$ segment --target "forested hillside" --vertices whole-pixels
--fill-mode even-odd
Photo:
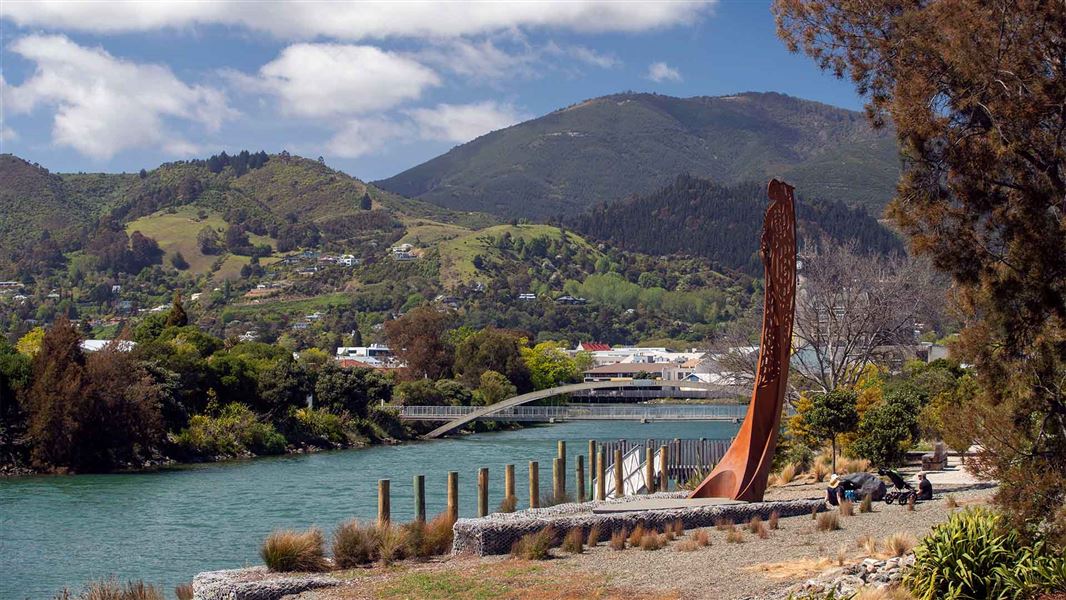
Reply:
[[[626,93],[593,99],[473,140],[423,164],[376,183],[384,189],[451,208],[482,211],[508,217],[544,218],[564,214],[578,214],[595,204],[653,192],[684,172],[729,184],[781,176],[795,184],[805,197],[844,202],[877,216],[892,195],[899,172],[898,152],[890,133],[872,131],[860,113],[774,93],[745,93],[732,96],[681,98],[648,94]]]
[[[596,240],[601,240],[626,250],[658,255],[685,254],[706,257],[724,266],[758,276],[763,272],[758,252],[763,217],[767,203],[765,185],[754,183],[725,186],[700,177],[682,175],[669,185],[649,195],[633,197],[616,203],[602,204],[569,221],[576,230]],[[854,241],[860,251],[878,253],[902,251],[903,247],[898,238],[861,209],[851,208],[839,202],[806,201],[801,198],[797,204],[798,234],[801,240],[816,240],[825,235],[836,241]]]

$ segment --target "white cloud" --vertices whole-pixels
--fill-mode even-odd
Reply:
[[[471,41],[460,39],[441,41],[412,55],[425,62],[467,78],[478,80],[490,80],[514,77],[529,77],[536,75],[535,64],[540,60],[539,52],[535,49],[523,44],[521,48],[510,52],[500,47],[491,40]]]
[[[612,54],[606,53],[601,53],[586,47],[580,46],[571,46],[565,49],[575,58],[584,63],[601,68],[612,68],[621,65],[621,61]]]
[[[40,0],[35,2],[9,2],[5,8],[5,16],[21,26],[66,29],[98,33],[140,31],[213,25],[235,26],[268,33],[283,39],[309,39],[327,37],[344,40],[379,39],[394,37],[454,37],[495,32],[518,28],[557,28],[583,32],[634,32],[692,23],[711,10],[717,0],[670,2],[639,2],[588,0],[527,2],[343,2],[293,0],[259,3],[236,0],[218,0],[211,2],[176,0],[152,2],[136,1],[71,2],[63,0]]]
[[[413,132],[409,124],[401,123],[382,118],[370,118],[366,119],[349,119],[342,128],[333,135],[326,145],[326,149],[330,154],[341,157],[354,158],[374,152],[387,146],[394,140],[411,135]]]
[[[484,101],[470,104],[439,104],[431,108],[418,108],[406,110],[394,118],[374,117],[348,119],[326,144],[327,151],[332,155],[349,158],[358,157],[375,152],[396,142],[402,143],[416,141],[441,141],[455,143],[463,143],[489,132],[514,124],[526,117],[512,106],[491,101]]]
[[[191,145],[169,132],[166,121],[171,118],[195,122],[212,131],[217,130],[225,119],[235,114],[227,105],[224,95],[218,89],[181,82],[166,66],[136,63],[117,58],[100,48],[83,48],[64,36],[29,35],[16,40],[7,49],[36,64],[35,73],[20,85],[7,84],[4,88],[5,109],[13,113],[27,113],[41,106],[54,106],[53,142],[94,158],[106,159],[125,149],[150,146],[159,147],[166,151],[186,154]]]
[[[509,126],[526,118],[512,106],[491,101],[459,105],[451,104],[439,104],[432,108],[419,108],[406,111],[417,126],[420,136],[425,139],[455,142],[466,142],[486,133]]]
[[[655,62],[650,65],[646,77],[655,82],[678,82],[682,81],[682,77],[679,71],[675,68],[671,67],[665,62]]]
[[[276,96],[286,114],[316,118],[344,115],[355,115],[389,109],[405,101],[418,99],[425,88],[441,84],[441,80],[433,70],[410,58],[370,46],[331,44],[295,44],[285,48],[277,58],[260,68],[258,76],[234,75],[234,79],[250,89],[267,92]]]

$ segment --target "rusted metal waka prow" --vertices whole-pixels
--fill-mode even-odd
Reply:
[[[786,391],[795,305],[796,277],[796,229],[794,187],[773,178],[768,185],[770,205],[766,210],[760,250],[764,264],[765,280],[764,312],[758,363],[752,398],[745,418],[737,435],[726,454],[709,476],[693,492],[690,497],[720,497],[759,502],[763,498],[776,445],[782,407]]]

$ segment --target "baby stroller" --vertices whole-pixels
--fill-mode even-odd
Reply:
[[[884,500],[886,504],[891,504],[895,501],[901,506],[906,505],[912,495],[917,501],[917,493],[914,488],[901,477],[898,473],[893,470],[887,469],[879,469],[878,474],[889,478],[894,487],[894,489],[885,493]]]

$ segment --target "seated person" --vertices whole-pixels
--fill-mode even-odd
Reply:
[[[919,471],[917,475],[918,483],[918,491],[916,500],[933,500],[933,492],[931,483],[927,478],[924,472]]]
[[[839,505],[839,496],[841,492],[841,478],[835,473],[831,475],[831,476],[825,492],[825,503],[827,507]]]

